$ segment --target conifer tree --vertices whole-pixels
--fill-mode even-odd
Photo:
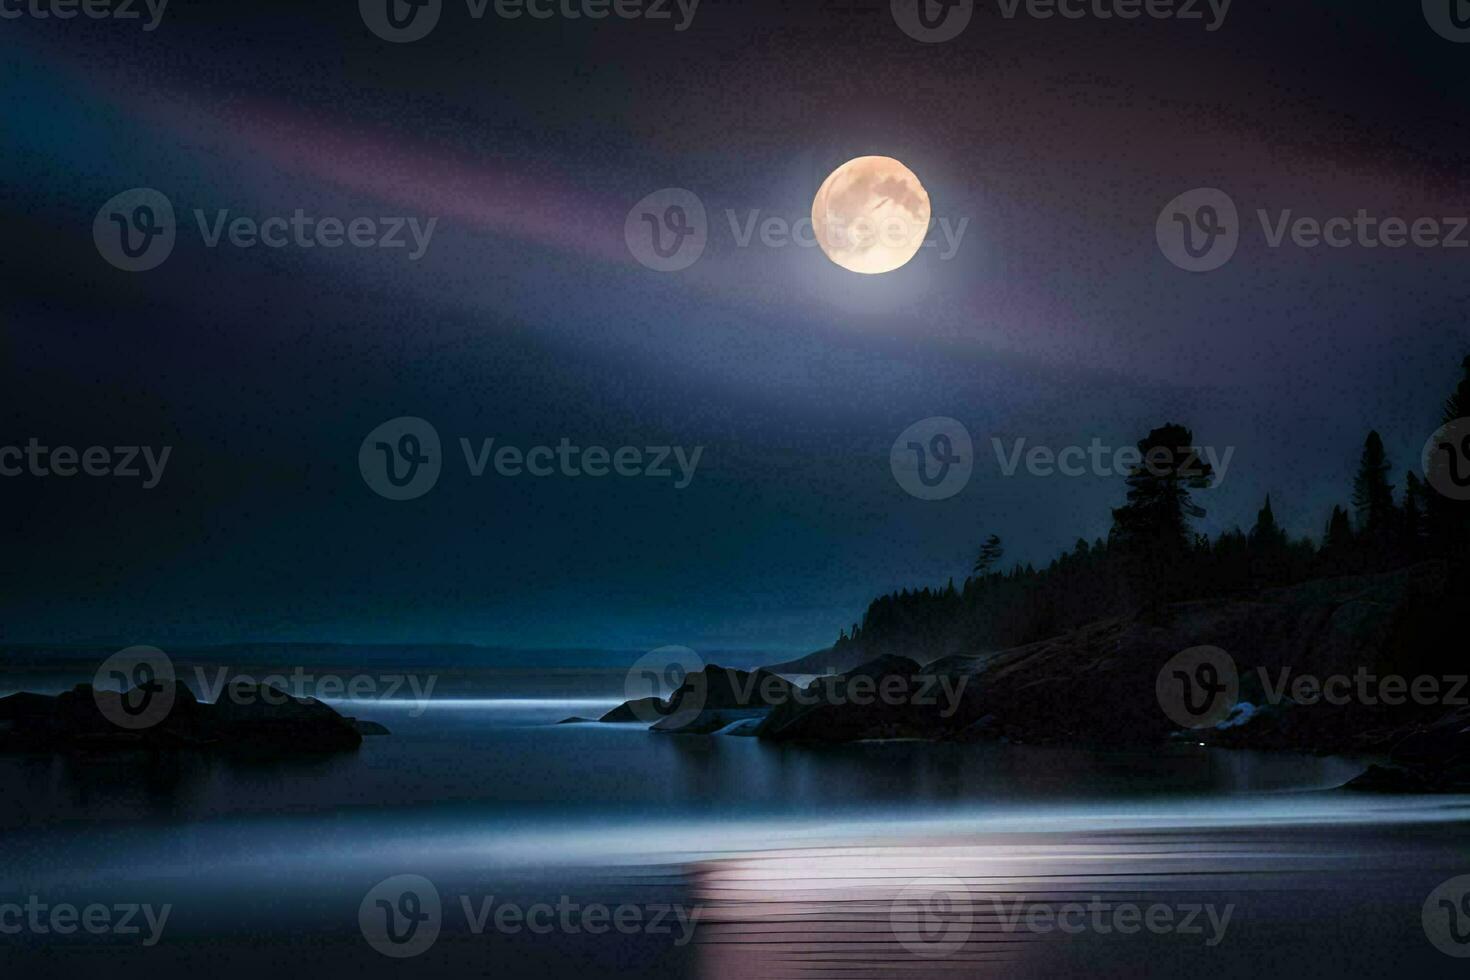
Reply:
[[[1354,482],[1353,503],[1357,513],[1359,527],[1364,534],[1371,537],[1387,531],[1393,520],[1394,509],[1393,492],[1387,476],[1390,466],[1380,435],[1374,430],[1367,436]]]

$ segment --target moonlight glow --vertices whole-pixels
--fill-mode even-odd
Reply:
[[[863,156],[844,163],[825,179],[812,204],[812,219],[816,238],[825,254],[839,266],[862,274],[880,274],[900,268],[915,255],[925,239],[930,219],[930,197],[914,173],[896,159],[882,156]]]

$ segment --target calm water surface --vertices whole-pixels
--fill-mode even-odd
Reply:
[[[115,976],[301,976],[331,968],[375,976],[619,977],[1054,976],[1085,968],[1104,975],[1195,976],[1394,975],[1408,966],[1429,976],[1463,975],[1463,962],[1439,952],[1424,933],[1423,903],[1439,882],[1470,870],[1465,798],[1390,799],[1335,791],[1363,765],[1347,760],[1208,751],[1191,744],[1131,753],[891,742],[817,748],[767,745],[750,738],[654,736],[637,726],[555,725],[562,717],[599,715],[617,700],[525,698],[337,705],[392,729],[349,756],[269,765],[203,759],[129,760],[119,755],[0,757],[0,901],[171,905],[157,945],[117,935],[0,935],[17,969],[104,970]],[[418,956],[394,960],[369,947],[358,922],[365,895],[386,877],[422,875],[441,897],[438,938]],[[693,932],[666,933],[476,928],[475,909],[555,903],[698,910]],[[1220,935],[1042,927],[1060,907],[1085,905],[1232,909]]]

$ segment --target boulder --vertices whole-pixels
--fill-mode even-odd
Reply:
[[[141,713],[137,727],[122,727],[112,719],[127,716],[124,705],[145,705],[160,692],[95,690],[84,683],[56,696],[20,693],[0,699],[0,751],[48,751],[121,749],[170,750],[190,748],[214,752],[281,755],[349,750],[359,746],[363,732],[387,733],[383,726],[346,718],[315,698],[295,698],[276,687],[234,687],[217,703],[200,702],[186,685],[176,680],[166,711],[154,720]]]
[[[646,697],[627,701],[598,718],[599,722],[616,723],[637,722],[650,723],[667,713],[667,704],[663,699],[656,697]]]
[[[1415,793],[1470,792],[1470,718],[1463,707],[1428,724],[1417,727],[1397,740],[1383,763],[1371,766],[1366,772],[1347,783],[1345,788],[1362,791]]]
[[[763,739],[779,741],[847,741],[876,738],[925,737],[934,734],[946,706],[942,704],[936,676],[924,676],[917,661],[896,655],[883,655],[843,674],[819,677],[772,710],[756,734]]]
[[[709,664],[698,672],[689,674],[667,700],[654,697],[647,697],[626,702],[602,716],[601,722],[640,722],[650,725],[650,730],[667,734],[706,734],[741,720],[763,716],[774,706],[788,701],[795,688],[789,681],[769,671],[761,670],[750,672]]]

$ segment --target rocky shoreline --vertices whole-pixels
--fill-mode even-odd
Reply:
[[[365,735],[389,734],[384,726],[347,717],[315,698],[297,698],[272,685],[242,685],[233,690],[231,698],[212,703],[199,701],[187,686],[177,680],[168,688],[122,692],[98,690],[84,683],[55,696],[22,692],[0,698],[0,752],[59,752],[134,750],[162,751],[183,750],[268,757],[285,757],[356,750]],[[166,704],[164,712],[139,706]]]
[[[646,698],[619,706],[599,720],[607,722],[647,721],[651,730],[667,734],[741,734],[778,742],[846,742],[893,738],[1077,745],[1149,745],[1184,738],[1212,746],[1368,757],[1380,762],[1347,785],[1353,789],[1392,792],[1470,792],[1470,686],[1462,683],[1470,669],[1443,625],[1454,622],[1460,584],[1442,564],[1428,563],[1389,573],[1317,581],[1220,599],[1178,603],[1150,613],[1102,621],[1054,638],[1011,650],[943,656],[926,662],[882,651],[860,666],[798,687],[775,673],[710,666],[690,677],[665,700]],[[1180,651],[1206,646],[1226,652],[1238,690],[1220,721],[1196,727],[1180,726],[1160,704],[1160,673]],[[1433,687],[1433,699],[1408,696]],[[1342,698],[1323,698],[1324,690],[1346,692]]]

